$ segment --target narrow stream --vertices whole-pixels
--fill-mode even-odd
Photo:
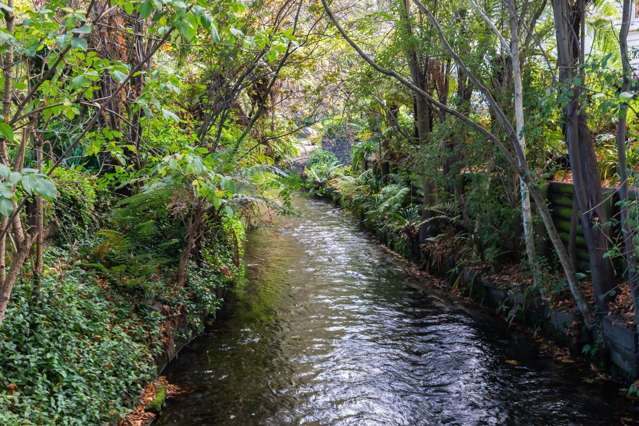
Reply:
[[[591,385],[579,381],[577,371],[536,356],[535,347],[526,338],[506,332],[500,322],[487,315],[466,308],[436,292],[418,290],[418,283],[403,271],[401,265],[361,230],[349,215],[324,202],[302,199],[297,202],[301,217],[276,218],[274,225],[261,228],[250,235],[247,257],[247,279],[228,301],[230,313],[216,322],[205,334],[184,350],[167,372],[170,382],[177,384],[184,392],[171,400],[157,423],[161,425],[272,425],[298,424],[331,425],[536,424],[616,424],[624,411],[615,386]]]

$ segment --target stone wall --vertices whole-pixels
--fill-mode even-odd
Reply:
[[[322,140],[322,149],[333,153],[337,158],[341,164],[346,165],[351,163],[352,159],[352,141],[346,138],[340,137],[331,138],[326,136]]]

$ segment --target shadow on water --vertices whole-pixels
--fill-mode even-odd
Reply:
[[[300,217],[277,218],[277,223],[251,233],[248,246],[246,282],[236,288],[226,307],[226,314],[185,350],[167,371],[169,381],[178,385],[184,393],[171,400],[157,423],[161,425],[254,425],[311,424],[352,425],[513,424],[611,424],[628,415],[614,385],[591,385],[578,381],[579,372],[536,356],[535,346],[526,338],[506,331],[501,323],[480,312],[469,310],[436,292],[420,291],[398,262],[361,231],[348,215],[321,201],[299,199]]]

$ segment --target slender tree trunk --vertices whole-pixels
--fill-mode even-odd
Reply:
[[[511,36],[510,45],[510,52],[513,78],[515,115],[517,138],[524,157],[519,159],[520,163],[525,160],[525,150],[526,146],[524,130],[523,88],[520,64],[519,45],[519,19],[514,2],[514,0],[506,0],[509,16]],[[523,179],[519,177],[522,214],[522,220],[526,252],[534,283],[544,297],[543,284],[541,278],[541,272],[536,261],[535,246],[531,205],[528,187]],[[519,164],[523,167],[525,164]]]
[[[12,80],[12,73],[14,58],[14,51],[13,46],[9,44],[4,58],[3,71],[4,84],[3,89],[3,118],[5,122],[9,122],[11,112]],[[4,282],[6,278],[6,234],[0,238],[0,283]],[[14,22],[15,18],[13,13],[14,1],[8,0],[7,5],[9,10],[4,11],[4,15],[6,24],[6,30],[9,35],[13,34],[14,26]],[[0,161],[5,165],[9,165],[7,146],[7,142],[3,137],[0,141]],[[8,218],[2,217],[2,230],[8,225]]]
[[[459,165],[463,163],[462,150],[458,148],[466,143],[467,133],[467,127],[461,126],[458,131],[452,137],[459,140],[451,140],[450,146],[451,150],[447,154],[444,166],[444,170],[448,172],[448,176],[450,177],[458,173],[461,168]],[[457,109],[464,114],[468,115],[470,111],[470,104],[472,96],[473,88],[468,78],[460,68],[457,72]],[[462,214],[462,223],[464,228],[469,232],[473,230],[468,208],[464,194],[465,188],[464,176],[460,174],[452,183],[453,190],[459,203],[459,207]],[[473,241],[477,246],[477,243],[473,237]]]
[[[3,71],[4,82],[3,93],[3,117],[5,122],[8,123],[10,119],[12,96],[12,90],[13,76],[12,74],[14,58],[14,49],[12,45],[8,44],[6,53],[4,58]],[[13,12],[14,4],[14,0],[8,0],[7,5],[9,10],[4,10],[4,15],[6,26],[6,31],[9,35],[13,35],[14,29],[15,17]],[[6,143],[4,140],[0,145],[0,153],[1,159],[7,163],[8,157]]]
[[[34,276],[34,284],[36,289],[35,293],[37,298],[40,289],[41,281],[41,277],[43,270],[44,231],[44,199],[40,196],[36,196],[35,205],[35,226],[37,234],[36,241],[36,254]],[[43,170],[43,144],[42,137],[34,128],[34,134],[36,157],[36,167],[41,174]]]
[[[571,217],[569,240],[568,251],[574,268],[577,270],[577,244],[576,240],[577,236],[577,226],[579,221],[578,214],[578,209],[576,201],[576,197],[573,196],[572,204]]]
[[[626,155],[626,131],[628,106],[625,102],[620,106],[616,131],[616,143],[618,159],[618,172],[620,180],[619,196],[620,200],[620,215],[624,249],[624,255],[626,266],[626,274],[631,290],[635,312],[635,325],[639,328],[639,276],[637,268],[637,259],[634,241],[634,232],[630,223],[628,207],[629,199],[628,195],[629,189]],[[632,0],[623,0],[622,21],[619,35],[620,51],[623,69],[623,81],[621,91],[630,91],[632,70],[628,55],[628,46],[627,41],[631,18]]]
[[[29,255],[33,244],[33,240],[31,236],[27,235],[23,243],[19,248],[12,261],[10,270],[9,270],[5,279],[0,287],[0,324],[4,321],[13,288],[17,279],[18,275]]]

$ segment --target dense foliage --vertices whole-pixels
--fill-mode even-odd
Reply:
[[[159,362],[202,328],[221,306],[225,290],[241,273],[244,233],[259,205],[286,210],[291,181],[278,165],[295,152],[294,133],[316,113],[301,107],[296,115],[281,113],[296,103],[285,84],[291,77],[303,78],[304,46],[316,44],[316,27],[298,3],[272,1],[252,4],[233,0],[219,2],[134,0],[88,1],[47,0],[30,2],[12,1],[0,4],[5,24],[0,31],[2,118],[0,122],[0,412],[0,424],[105,424],[115,421],[137,403],[141,388],[154,377]]]
[[[291,0],[240,1],[168,0],[10,0],[0,5],[5,24],[0,31],[2,110],[0,133],[0,424],[104,424],[123,414],[136,400],[141,386],[152,377],[159,355],[175,346],[174,339],[197,332],[220,305],[224,289],[240,274],[244,229],[262,206],[286,211],[294,181],[281,170],[297,152],[297,142],[310,127],[320,130],[325,148],[312,153],[304,171],[311,189],[323,195],[337,194],[375,231],[391,237],[393,248],[406,254],[429,250],[431,264],[449,257],[495,274],[512,267],[544,298],[560,293],[572,299],[591,330],[610,311],[614,296],[630,288],[631,304],[638,302],[636,185],[638,88],[628,56],[630,0],[623,1],[623,23],[616,3],[607,1],[437,1],[404,0],[370,3]],[[545,190],[550,179],[573,183],[572,195],[560,196],[562,211],[549,211]],[[353,143],[349,165],[332,152]],[[572,220],[567,230],[554,224],[567,215]],[[610,197],[601,187],[614,187]]]

